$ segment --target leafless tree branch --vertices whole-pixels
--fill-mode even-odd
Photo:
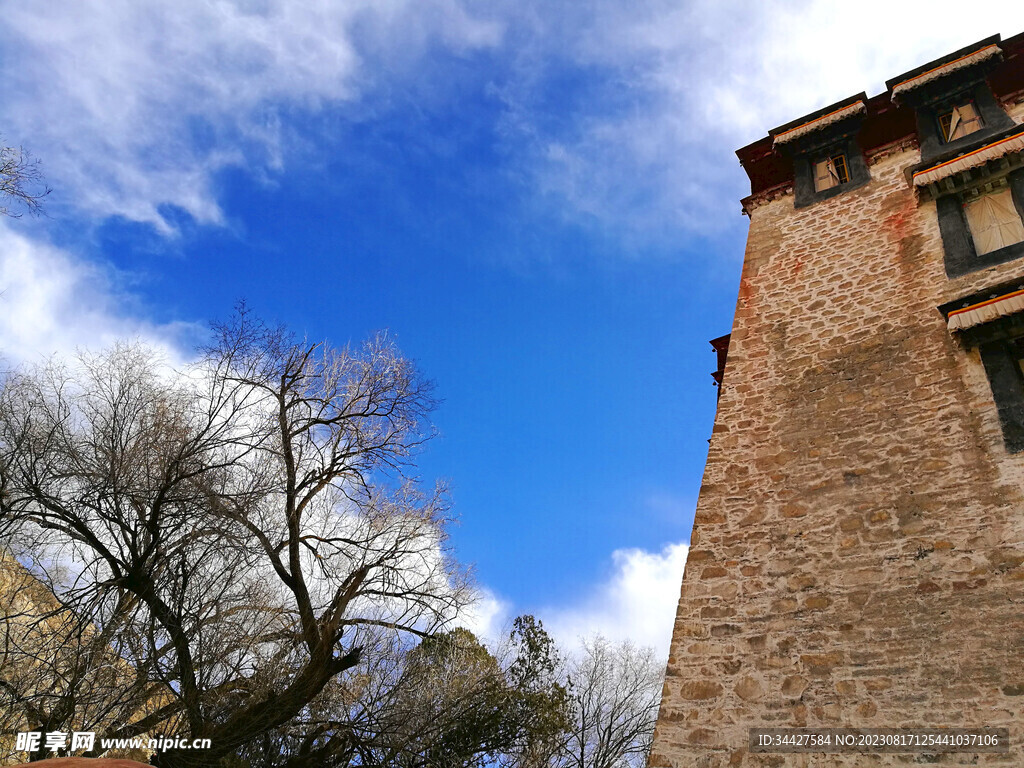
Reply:
[[[38,160],[34,159],[23,147],[4,146],[0,139],[0,214],[16,218],[22,215],[22,209],[35,216],[42,212],[42,201],[52,191],[43,181]]]
[[[175,374],[138,347],[124,346],[74,363],[9,373],[0,392],[0,541],[8,542],[4,561],[21,593],[38,588],[42,596],[1,617],[7,663],[0,667],[0,694],[20,726],[49,729],[92,727],[115,739],[153,731],[212,740],[213,750],[162,752],[160,766],[206,765],[294,722],[365,655],[362,638],[381,628],[410,638],[427,637],[444,627],[472,595],[465,572],[458,569],[444,548],[447,505],[443,489],[423,492],[404,473],[432,431],[424,419],[433,406],[430,386],[384,335],[355,350],[295,340],[282,330],[269,328],[243,313],[217,331],[217,340],[196,366]],[[58,637],[68,656],[53,657],[51,639]]]

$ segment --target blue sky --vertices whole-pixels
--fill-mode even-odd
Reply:
[[[458,558],[474,564],[484,598],[476,622],[486,632],[518,613],[535,612],[565,640],[598,630],[665,649],[714,413],[713,354],[706,341],[730,330],[746,229],[738,201],[749,189],[733,152],[776,125],[861,90],[878,93],[886,78],[995,32],[1008,36],[1024,30],[1024,15],[1015,4],[992,4],[949,27],[930,3],[840,5],[802,2],[463,2],[459,0],[149,2],[87,0],[37,4],[2,2],[0,135],[39,156],[52,191],[45,218],[0,221],[0,347],[14,363],[139,336],[185,361],[208,320],[226,317],[237,300],[301,333],[342,344],[386,327],[437,386],[439,436],[420,459],[422,476],[449,480],[460,524],[452,533]],[[822,40],[845,40],[845,56],[822,55]]]

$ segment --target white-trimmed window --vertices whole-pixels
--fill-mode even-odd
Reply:
[[[952,107],[949,111],[939,114],[939,121],[944,142],[950,142],[968,135],[981,129],[983,125],[980,115],[973,102],[967,101]]]
[[[1009,187],[964,203],[964,210],[978,256],[1024,241],[1024,225],[1017,211]]]
[[[839,185],[849,181],[849,173],[845,154],[839,154],[822,159],[814,164],[814,175],[815,191],[819,192]]]

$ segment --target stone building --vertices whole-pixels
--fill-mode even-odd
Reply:
[[[782,126],[737,153],[753,187],[743,204],[750,228],[724,379],[693,531],[650,764],[655,768],[691,766],[979,764],[1024,765],[1024,323],[1024,39],[991,37],[896,77],[874,98],[861,93]],[[1010,754],[760,754],[747,743],[751,727],[956,727],[1009,727]]]

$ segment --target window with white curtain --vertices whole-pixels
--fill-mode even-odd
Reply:
[[[977,255],[983,255],[1010,245],[1024,241],[1024,225],[1016,209],[1010,189],[1005,188],[1000,191],[982,196],[975,200],[965,203],[964,209]]]

